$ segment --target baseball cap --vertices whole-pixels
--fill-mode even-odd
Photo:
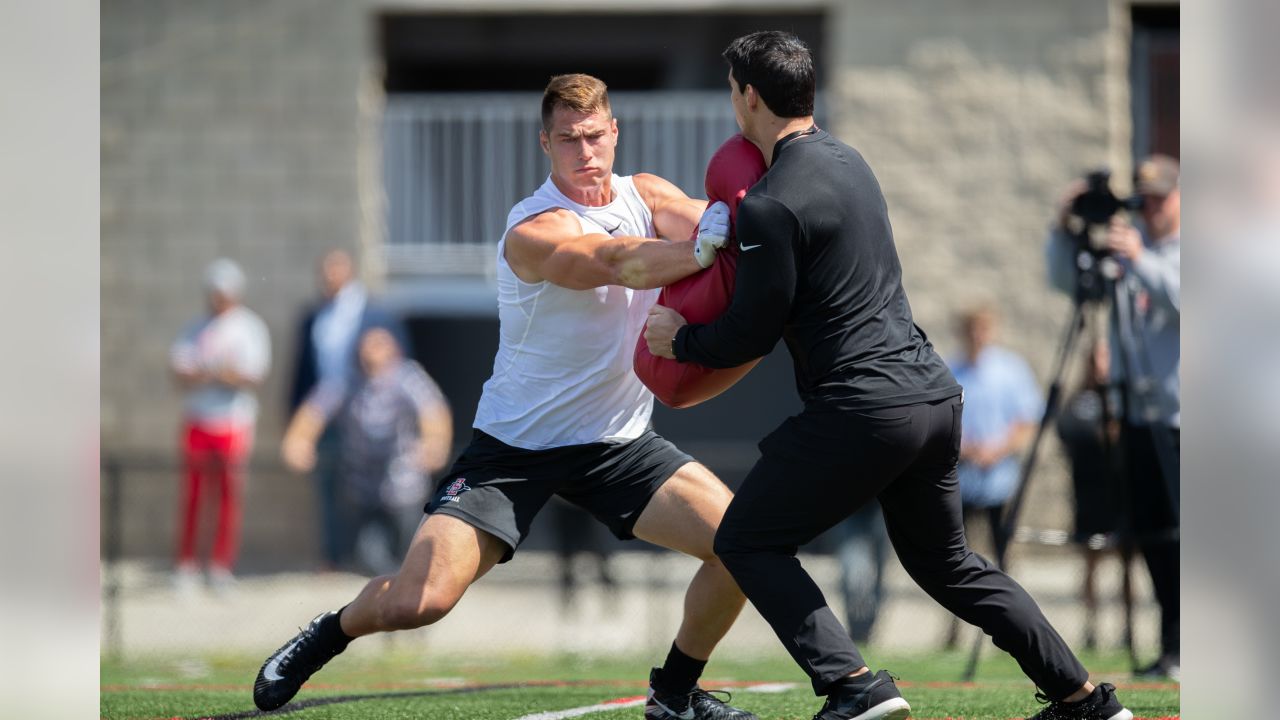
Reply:
[[[205,284],[207,290],[236,298],[242,297],[246,282],[245,275],[241,269],[233,260],[222,258],[209,264],[205,271]]]
[[[1143,160],[1136,168],[1134,185],[1137,193],[1144,195],[1168,195],[1178,187],[1179,177],[1179,162],[1170,156],[1159,154],[1154,154]]]

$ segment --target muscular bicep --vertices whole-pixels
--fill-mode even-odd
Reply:
[[[508,233],[504,246],[505,258],[517,277],[528,283],[547,281],[572,289],[587,289],[613,283],[614,273],[603,257],[603,245],[612,238],[604,234],[584,235],[578,220],[565,211],[551,211],[536,216],[516,226]]]
[[[707,201],[689,197],[676,185],[658,176],[646,173],[638,173],[632,177],[637,190],[650,209],[655,228],[661,237],[676,240],[684,240],[692,236],[707,205]]]

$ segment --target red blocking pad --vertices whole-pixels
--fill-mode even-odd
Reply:
[[[711,267],[687,277],[663,289],[656,303],[677,310],[689,323],[709,323],[724,313],[731,303],[735,284],[738,249],[734,231],[738,206],[747,191],[766,173],[765,161],[757,148],[738,133],[726,141],[711,158],[706,171],[705,188],[710,201],[723,201],[729,206],[731,214],[731,236]],[[735,368],[713,369],[693,363],[681,363],[652,355],[641,336],[637,342],[634,355],[634,372],[663,404],[675,408],[690,407],[719,395],[743,377],[758,363],[757,359]]]

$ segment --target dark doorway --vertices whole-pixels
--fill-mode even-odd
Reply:
[[[604,79],[613,90],[668,90],[723,89],[727,72],[719,54],[733,38],[761,29],[784,29],[795,33],[809,45],[816,57],[822,57],[821,13],[813,12],[775,13],[687,13],[505,14],[386,14],[380,18],[378,27],[385,63],[385,87],[388,93],[460,91],[541,91],[551,75],[581,71]]]
[[[1133,154],[1136,159],[1154,153],[1166,154],[1176,158],[1180,157],[1180,53],[1179,38],[1180,26],[1179,7],[1175,5],[1135,6],[1132,18],[1133,31],[1131,63],[1133,126]]]

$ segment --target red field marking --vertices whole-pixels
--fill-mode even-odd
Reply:
[[[595,704],[557,710],[544,711],[520,716],[514,720],[564,720],[579,716],[613,709],[634,707],[647,701],[645,695],[631,698],[619,698]]]
[[[628,704],[640,700],[645,700],[646,696],[635,696],[637,697],[621,698],[605,701],[601,704],[605,705],[620,704]]]
[[[1119,689],[1150,690],[1180,689],[1180,683],[1168,682],[1140,681],[1141,682],[1125,682],[1113,683]],[[1163,718],[1154,718],[1149,720],[1163,720]]]
[[[336,690],[347,691],[370,690],[404,690],[440,688],[480,687],[484,683],[463,683],[380,682],[355,684],[323,683],[307,683],[303,688],[315,690]],[[244,690],[251,688],[252,683],[236,684],[217,684],[183,683],[134,685],[117,683],[99,686],[101,692],[148,691],[221,691]],[[647,680],[601,680],[587,679],[570,681],[562,680],[531,680],[521,684],[532,687],[647,687]],[[923,682],[897,681],[897,685],[902,688],[920,687],[934,689],[977,689],[996,686],[992,683],[933,681]],[[1115,684],[1119,690],[1178,690],[1181,684],[1168,682],[1123,682]],[[705,680],[706,686],[716,688],[723,687],[727,688],[744,687],[761,684],[759,681]],[[1164,718],[1150,718],[1146,720],[1167,720]]]

